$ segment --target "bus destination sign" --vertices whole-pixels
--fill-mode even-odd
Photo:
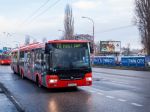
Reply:
[[[83,44],[77,43],[68,43],[70,44],[66,43],[61,43],[63,44],[56,44],[56,48],[60,49],[69,48],[79,48],[83,47]]]

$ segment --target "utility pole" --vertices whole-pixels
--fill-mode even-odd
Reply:
[[[94,54],[95,56],[95,49],[96,51],[95,46],[94,39],[95,41],[94,37],[95,39],[95,24],[93,19],[89,17],[82,16],[82,18],[83,18],[87,19],[91,21],[93,26],[92,29],[93,37],[93,41],[92,39],[93,43]]]

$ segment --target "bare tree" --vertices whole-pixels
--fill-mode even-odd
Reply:
[[[73,39],[74,39],[74,20],[72,12],[72,9],[70,5],[68,3],[65,10],[64,26],[64,30],[65,29],[64,35],[65,39],[70,39],[68,40]]]
[[[150,0],[135,0],[136,9],[135,7],[136,15],[136,21],[141,37],[141,42],[146,50],[148,55],[150,55]]]

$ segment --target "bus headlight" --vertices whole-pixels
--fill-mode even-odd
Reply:
[[[49,83],[57,83],[58,80],[56,79],[51,79],[50,78]]]
[[[92,77],[86,77],[86,81],[92,81]]]

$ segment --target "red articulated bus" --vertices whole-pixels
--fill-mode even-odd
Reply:
[[[15,73],[20,74],[22,78],[26,77],[31,80],[35,81],[38,85],[39,86],[44,86],[48,88],[56,88],[84,86],[88,86],[92,85],[92,71],[90,61],[90,52],[89,43],[88,41],[78,40],[52,40],[54,41],[49,41],[46,43],[38,43],[30,44],[26,46],[23,46],[19,48],[13,50],[11,54],[12,64],[11,62],[11,67],[14,72]]]
[[[5,52],[4,52],[0,54],[0,65],[10,65],[11,61],[9,53]]]

